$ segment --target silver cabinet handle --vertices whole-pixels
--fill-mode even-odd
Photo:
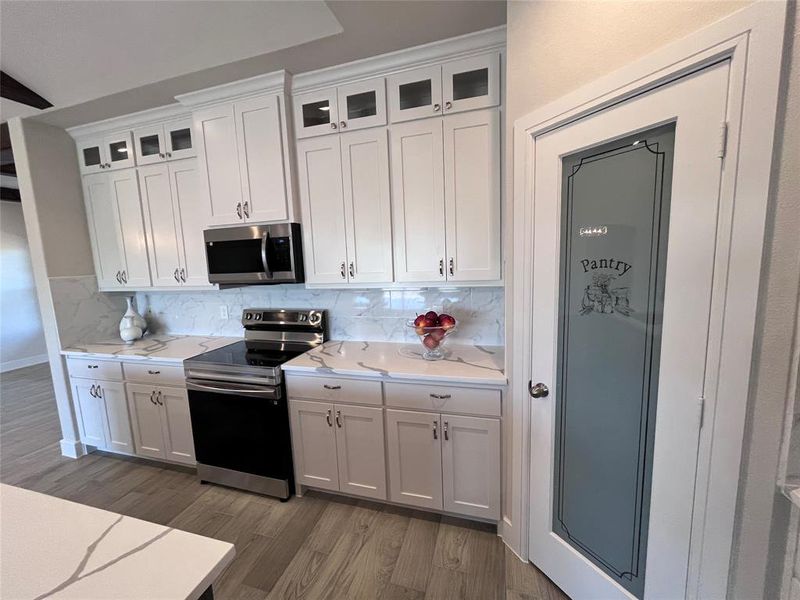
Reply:
[[[332,122],[331,125],[331,129],[336,130],[337,128],[337,124]]]
[[[98,367],[98,365],[87,365],[87,368],[90,369],[97,369]]]
[[[156,405],[156,402],[154,398],[156,393],[155,391],[151,391],[150,400],[152,404]]]
[[[444,400],[445,399],[450,399],[452,395],[448,394],[439,394],[431,393],[430,396],[431,398]]]
[[[341,121],[340,124],[340,128],[342,129],[346,128],[347,124],[346,121]]]
[[[450,110],[452,107],[452,102],[448,101],[446,101],[445,104],[445,108],[446,110]]]
[[[154,375],[158,375],[161,373],[160,370],[149,370],[148,368],[148,374]]]
[[[435,112],[439,112],[441,108],[440,104],[438,103],[437,103],[433,105],[433,111]]]
[[[179,277],[178,272],[179,274],[179,270],[177,267],[174,272],[173,276],[176,282],[179,282]]]
[[[166,156],[167,158],[171,158],[172,154],[171,152],[166,152]]]
[[[449,442],[449,438],[448,425],[449,425],[448,421],[444,421],[443,426],[444,439]]]
[[[101,163],[102,164],[97,165],[100,167],[98,168],[104,169],[105,167],[105,165]]]
[[[166,155],[163,153],[159,153],[159,157],[163,159],[164,158],[166,158]]]
[[[341,412],[340,410],[336,410],[336,415],[335,417],[336,423],[339,428],[342,428],[341,416]]]
[[[95,394],[95,385],[92,385],[90,388],[89,392],[91,396],[96,398],[97,397]]]
[[[454,259],[451,257],[449,260],[449,273],[451,276],[454,275]]]
[[[349,264],[349,274],[351,278],[354,278],[355,274],[354,266],[354,262],[351,261]]]
[[[249,218],[250,217],[249,206],[249,201],[245,201],[243,205],[243,210],[245,218]]]
[[[346,263],[345,262],[341,262],[340,269],[341,278],[344,279],[346,279],[346,270],[345,272],[346,267]]]
[[[341,386],[337,385],[332,385],[324,384],[323,387],[328,390],[337,390],[341,389]]]
[[[120,271],[117,271],[115,277],[118,282],[118,283],[122,284],[121,275]]]
[[[444,259],[440,259],[439,264],[439,272],[440,276],[444,276]]]
[[[326,415],[326,420],[329,427],[332,427],[331,415],[331,411],[332,410],[328,409]]]
[[[162,393],[163,392],[159,391],[157,393],[156,400],[158,404],[158,405],[163,406],[163,402],[161,401]]]
[[[433,439],[436,440],[438,439],[438,421],[434,420],[433,423]]]
[[[103,397],[103,391],[101,386],[99,385],[97,385],[95,389],[96,397],[99,399]]]
[[[181,282],[185,283],[186,281],[185,269],[181,267],[180,272],[180,276]]]
[[[109,168],[111,168],[112,164],[111,166],[111,163],[106,163],[106,167]]]
[[[242,204],[240,201],[236,206],[236,213],[239,219],[241,219],[243,218],[242,209]]]

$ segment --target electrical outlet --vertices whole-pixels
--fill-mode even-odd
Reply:
[[[219,308],[220,319],[229,319],[229,313],[227,305],[222,305]]]

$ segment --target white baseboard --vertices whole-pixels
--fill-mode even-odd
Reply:
[[[87,454],[85,446],[79,441],[62,439],[60,442],[61,454],[66,457],[73,458],[78,458]]]
[[[0,363],[0,373],[3,373],[25,367],[48,362],[48,355],[46,353]]]

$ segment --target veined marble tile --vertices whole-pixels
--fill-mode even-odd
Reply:
[[[79,277],[58,277],[49,279],[61,345],[64,347],[80,341],[118,336],[119,323],[126,310],[125,294],[111,294],[98,292],[96,279],[94,275]]]

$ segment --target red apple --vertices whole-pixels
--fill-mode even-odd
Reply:
[[[443,329],[447,330],[451,329],[456,326],[456,322],[455,318],[447,314],[443,314],[439,316],[439,324]]]
[[[425,347],[429,350],[435,350],[439,345],[439,341],[434,338],[430,333],[423,338],[422,342]]]
[[[442,342],[440,341],[445,337],[446,333],[444,329],[440,328],[437,328],[430,331],[429,335],[438,342]]]
[[[426,313],[425,316],[432,324],[429,326],[436,326],[438,321],[438,314],[434,311],[431,310]]]

